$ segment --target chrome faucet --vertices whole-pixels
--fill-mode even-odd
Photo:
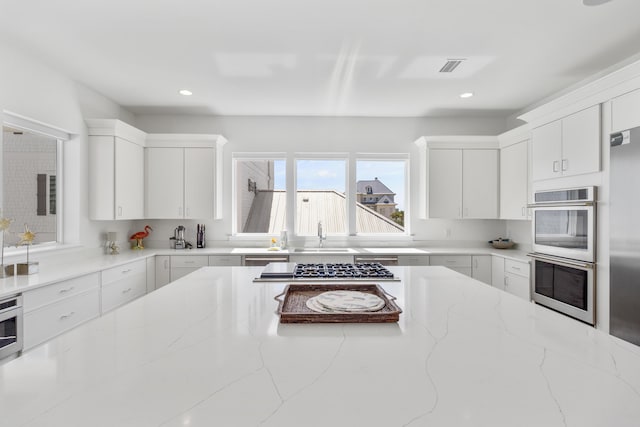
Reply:
[[[326,236],[324,236],[322,224],[321,220],[320,222],[319,220],[317,229],[317,233],[319,240],[319,248],[322,248],[323,244],[323,240],[327,239],[326,238]]]

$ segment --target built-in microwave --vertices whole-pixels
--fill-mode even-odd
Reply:
[[[532,209],[532,239],[534,252],[549,255],[587,262],[596,262],[596,187],[579,188],[539,191],[534,194],[534,203],[528,206]]]

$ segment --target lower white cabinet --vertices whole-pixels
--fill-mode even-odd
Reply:
[[[180,255],[178,256],[171,256],[170,265],[171,265],[170,280],[172,282],[184,276],[201,268],[209,265],[209,257],[205,255]]]
[[[425,255],[398,255],[398,266],[426,266],[430,264],[429,256]]]
[[[492,255],[473,255],[472,258],[472,277],[484,283],[488,284],[492,283]]]
[[[505,258],[498,256],[492,256],[492,283],[491,281],[492,286],[497,288],[504,291],[504,286],[505,282],[504,277],[504,264]]]
[[[239,255],[211,255],[209,257],[208,266],[242,266],[242,257]]]
[[[116,267],[101,271],[102,282],[101,307],[102,314],[146,294],[147,289],[146,280],[146,260],[139,260]]]
[[[317,255],[314,254],[310,255],[289,255],[289,262],[296,263],[354,263],[354,257],[347,255]]]
[[[444,266],[468,276],[472,277],[472,257],[469,255],[430,255],[430,265],[435,266]]]
[[[24,349],[27,350],[83,323],[100,315],[100,280],[99,273],[94,273],[25,292],[23,296],[24,313]]]
[[[530,289],[530,268],[529,263],[506,259],[505,259],[504,282],[504,290],[512,294],[527,300],[531,300]]]
[[[158,289],[166,285],[171,282],[171,271],[170,256],[156,256],[155,269],[155,289]]]

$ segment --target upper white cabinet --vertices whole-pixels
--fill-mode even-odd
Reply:
[[[600,135],[601,131],[600,110],[599,104],[532,130],[532,180],[536,181],[565,176],[570,176],[594,172],[598,172],[600,168]]]
[[[197,138],[187,135],[150,135],[147,142],[145,158],[146,180],[146,218],[165,219],[201,219],[214,217],[215,193],[215,177],[216,165],[215,144],[204,136]]]
[[[89,130],[89,177],[90,219],[97,220],[143,219],[144,215],[144,153],[145,133],[119,120],[101,119],[88,119],[87,123]]]
[[[640,89],[638,89],[620,96],[613,98],[611,102],[612,106],[612,125],[611,132],[617,132],[633,128],[640,126],[640,114],[638,113],[640,110]]]
[[[428,182],[429,218],[498,218],[498,150],[492,149],[438,149],[429,149]]]
[[[502,148],[500,152],[500,219],[528,219],[528,141],[526,140],[515,144]]]

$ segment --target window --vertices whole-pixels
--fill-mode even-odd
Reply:
[[[345,189],[346,181],[346,170],[347,162],[343,159],[297,159],[296,164],[296,219],[295,224],[297,236],[317,236],[319,221],[323,226],[323,232],[328,235],[347,234],[347,206]]]
[[[278,234],[282,230],[286,229],[286,165],[284,159],[274,158],[235,158],[234,165],[235,188],[234,192],[236,199],[235,204],[234,233],[257,233]]]
[[[329,236],[340,236],[394,234],[400,236],[409,234],[405,226],[408,182],[408,154],[377,155],[373,154],[359,154],[356,160],[355,155],[330,153],[318,154],[297,153],[286,160],[286,155],[262,155],[234,153],[234,234],[263,234],[278,235],[282,230],[289,229],[292,237],[316,237],[318,232],[318,223],[322,223],[324,233]],[[287,176],[287,167],[291,176]]]
[[[356,217],[356,230],[357,234],[398,233],[405,233],[404,222],[404,216],[406,192],[406,180],[407,160],[403,159],[394,160],[380,159],[357,159],[356,164],[356,188],[357,194]]]
[[[49,137],[5,126],[3,130],[3,163],[3,197],[2,216],[13,220],[5,235],[5,246],[15,245],[18,239],[17,235],[24,231],[25,223],[36,235],[34,244],[58,241],[59,208],[56,193],[56,181],[58,162],[58,140],[53,137]]]

